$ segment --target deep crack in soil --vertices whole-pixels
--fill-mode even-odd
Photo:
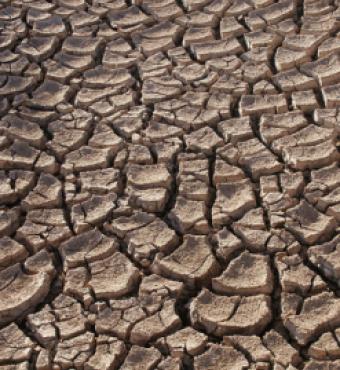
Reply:
[[[119,370],[340,370],[340,155],[340,0],[0,0],[0,370]]]

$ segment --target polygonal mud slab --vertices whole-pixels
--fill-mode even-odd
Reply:
[[[5,370],[60,370],[73,369],[96,370],[336,370],[340,369],[339,270],[340,177],[339,164],[340,112],[339,1],[321,0],[177,0],[60,0],[38,1],[2,0],[0,8],[0,368]]]

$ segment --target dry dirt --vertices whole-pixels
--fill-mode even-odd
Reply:
[[[0,370],[65,370],[340,370],[340,38],[340,0],[0,0]]]

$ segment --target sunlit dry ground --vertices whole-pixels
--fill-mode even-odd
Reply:
[[[340,184],[339,156],[340,110],[340,0],[178,0],[52,0],[0,0],[0,369],[164,370],[340,370]]]

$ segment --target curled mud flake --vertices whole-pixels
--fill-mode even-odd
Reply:
[[[253,116],[258,117],[265,113],[270,113],[275,114],[284,113],[288,111],[287,103],[284,95],[266,95],[262,96],[258,95],[253,96],[249,95],[243,95],[241,98],[239,108],[239,112],[241,116]]]
[[[33,354],[34,344],[31,339],[24,334],[14,322],[5,327],[0,330],[0,362],[3,364],[12,364],[31,360],[30,359]]]
[[[252,254],[248,252],[243,252],[241,255],[230,262],[226,270],[217,278],[213,278],[212,285],[213,290],[219,293],[250,295],[263,294],[270,294],[273,289],[273,274],[270,267],[269,258],[261,255]]]
[[[212,209],[212,222],[215,227],[222,226],[227,223],[231,223],[233,219],[237,219],[243,216],[248,211],[256,206],[256,201],[254,192],[251,184],[247,179],[239,182],[223,183],[217,185],[217,190],[216,199]]]
[[[243,353],[249,356],[252,361],[257,362],[261,362],[261,361],[265,362],[270,361],[272,356],[270,350],[268,350],[262,342],[261,337],[253,335],[249,336],[237,335],[227,336],[223,338],[223,343],[227,345],[231,345],[236,348],[237,348]]]
[[[62,186],[60,181],[55,177],[49,174],[41,174],[36,187],[34,188],[22,202],[23,207],[27,210],[38,208],[53,208],[61,206],[62,196],[61,197],[62,190]]]
[[[0,0],[0,368],[4,370],[119,370],[340,370],[340,315],[338,301],[340,283],[339,246],[340,198],[339,154],[340,122],[340,73],[339,0],[157,0],[11,0]]]
[[[16,231],[19,226],[19,218],[21,213],[19,207],[14,207],[9,209],[4,207],[3,206],[0,210],[0,237],[12,235]]]
[[[339,286],[340,284],[340,268],[339,264],[340,244],[340,237],[338,236],[329,242],[319,245],[310,247],[307,253],[310,260],[326,277],[332,280]]]
[[[156,274],[152,274],[143,278],[139,287],[139,297],[147,296],[151,294],[155,294],[157,295],[174,297],[179,298],[184,294],[184,284],[181,282],[175,281]]]
[[[298,366],[302,360],[297,350],[288,343],[276,330],[271,330],[264,335],[263,340],[264,344],[272,354],[275,361],[283,366],[289,366],[290,364],[294,366]]]
[[[60,103],[67,102],[71,95],[72,91],[70,87],[62,85],[52,80],[46,80],[33,94],[33,98],[27,103],[34,108],[40,108],[47,109],[45,108],[53,109],[56,105]]]
[[[15,140],[11,146],[4,149],[0,151],[0,165],[2,169],[11,169],[32,170],[39,156],[40,152],[36,149],[25,142],[20,140]]]
[[[208,234],[208,223],[206,217],[207,212],[207,208],[204,201],[193,201],[183,197],[178,196],[174,207],[169,214],[169,218],[174,228],[179,232],[183,234],[190,232],[201,234]]]
[[[17,240],[24,243],[32,251],[36,252],[50,245],[57,247],[62,242],[72,236],[72,233],[65,218],[64,212],[60,209],[51,208],[53,209],[35,209],[28,212],[24,223],[16,232],[15,236]]]
[[[207,342],[208,344],[208,339],[206,335],[197,331],[190,327],[185,328],[180,330],[175,333],[168,336],[164,338],[158,339],[157,346],[169,352],[171,356],[183,358],[187,354],[194,356],[202,353],[206,348]]]
[[[192,133],[193,134],[185,135],[184,137],[186,145],[189,150],[202,152],[208,154],[212,154],[213,149],[223,144],[223,141],[211,128],[207,127],[208,128],[203,128]]]
[[[178,244],[178,238],[175,232],[171,229],[160,219],[156,218],[154,221],[140,228],[133,230],[126,235],[125,240],[127,244],[127,250],[134,260],[146,266],[149,265],[156,254],[161,253],[166,254],[172,251]]]
[[[56,353],[54,358],[54,362],[63,368],[67,368],[78,367],[85,363],[89,360],[93,353],[95,348],[95,338],[94,334],[90,332],[87,332],[78,336],[59,342],[56,348]]]
[[[2,171],[0,173],[0,181],[1,185],[0,200],[3,204],[11,204],[15,203],[19,199],[21,199],[26,196],[29,191],[34,187],[35,178],[35,174],[31,171],[17,170],[13,170],[8,172]]]
[[[284,292],[295,293],[305,296],[311,293],[318,293],[326,289],[327,285],[316,273],[305,265],[302,260],[298,255],[287,256],[283,254],[276,257],[275,262],[279,275],[281,287]]]
[[[267,243],[270,237],[270,232],[267,231],[264,218],[264,212],[262,208],[256,208],[249,211],[239,220],[233,223],[232,227],[236,235],[241,239],[248,249],[252,252],[260,252],[265,250]]]
[[[286,212],[286,228],[290,231],[300,240],[304,243],[311,245],[318,241],[329,239],[330,236],[335,229],[337,224],[334,218],[323,214],[318,211],[303,199],[297,206],[290,209]]]
[[[115,202],[117,198],[116,194],[111,193],[104,195],[92,195],[90,198],[72,206],[71,213],[71,218],[73,225],[74,233],[79,234],[93,227],[98,226],[104,222],[108,217],[112,211],[116,206]]]
[[[118,369],[125,357],[127,353],[126,347],[124,343],[116,338],[102,335],[96,338],[96,348],[94,353],[92,357],[88,361],[85,366],[87,370],[101,370]]]
[[[197,284],[207,283],[211,277],[217,274],[220,268],[212,252],[211,246],[206,236],[185,235],[183,244],[168,256],[155,261],[154,265],[154,269],[158,271],[166,277],[182,281],[190,286]]]
[[[71,152],[66,155],[65,160],[62,166],[61,171],[66,174],[74,172],[83,171],[94,170],[103,168],[107,167],[111,157],[111,152],[108,148],[103,149],[99,149],[88,146],[83,146],[79,149]]]
[[[0,238],[0,270],[1,270],[12,265],[25,260],[28,256],[28,252],[24,246],[8,236],[3,236],[5,237]]]
[[[338,328],[335,332],[335,335],[331,332],[324,333],[313,343],[310,346],[308,353],[311,357],[317,360],[323,360],[330,359],[334,360],[339,358],[340,349],[337,340],[337,336]]]
[[[99,299],[103,299],[118,298],[134,290],[140,279],[140,274],[138,270],[122,253],[116,252],[110,257],[90,263],[91,278],[88,285],[93,289],[95,296]]]
[[[250,297],[232,296],[222,296],[216,295],[205,289],[190,303],[190,316],[192,324],[198,328],[203,328],[209,334],[213,334],[217,336],[221,336],[229,334],[260,334],[272,319],[271,306],[271,301],[270,297],[263,295],[255,295]]]
[[[240,352],[231,347],[215,344],[211,344],[209,349],[204,353],[196,357],[194,361],[195,369],[201,370],[205,369],[210,370],[214,369],[217,362],[221,370],[228,370],[245,369],[249,368],[249,364],[245,356]]]
[[[123,370],[140,370],[145,369],[149,370],[154,369],[156,365],[160,362],[161,358],[161,353],[157,349],[153,348],[148,348],[142,347],[135,345],[133,345],[130,350],[121,368]]]
[[[94,229],[69,239],[60,246],[61,254],[63,258],[65,268],[71,268],[76,267],[102,259],[110,255],[117,250],[119,245],[118,241],[114,238],[107,237],[98,230]]]
[[[30,145],[39,149],[42,149],[46,140],[44,136],[44,133],[37,123],[22,119],[20,116],[13,114],[9,114],[4,116],[0,122],[0,132],[5,135],[8,139],[13,140],[17,139],[22,140],[26,142]]]
[[[339,321],[340,303],[339,299],[328,292],[325,292],[305,299],[301,310],[299,314],[288,315],[284,320],[284,324],[294,339],[301,345],[305,345],[317,337],[324,332],[328,331],[332,326],[336,327],[339,326]]]
[[[7,324],[26,314],[43,301],[49,292],[52,277],[45,272],[38,272],[34,274],[28,274],[24,272],[20,264],[16,264],[0,272],[0,288],[2,298],[0,308],[0,324],[3,325]]]
[[[129,195],[129,203],[135,207],[139,207],[148,212],[162,212],[164,209],[169,198],[169,191],[172,182],[172,178],[165,165],[136,165],[132,164],[128,166],[127,175],[127,188],[126,190]]]
[[[144,345],[151,341],[163,336],[174,332],[181,327],[181,320],[175,311],[175,300],[167,300],[163,305],[160,311],[144,319],[136,324],[131,331],[130,338],[131,343],[140,345]]]

